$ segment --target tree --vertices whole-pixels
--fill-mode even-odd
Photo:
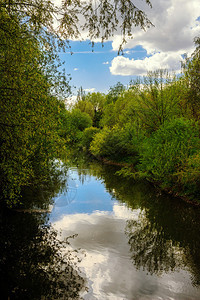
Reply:
[[[1,114],[0,129],[0,167],[1,195],[6,198],[9,205],[17,203],[17,195],[20,193],[22,186],[35,182],[41,178],[45,179],[46,171],[52,164],[54,158],[59,157],[64,149],[64,142],[60,137],[58,132],[59,122],[59,101],[54,95],[56,88],[56,75],[54,65],[55,59],[51,55],[40,49],[41,45],[29,32],[26,24],[21,25],[17,17],[10,17],[6,10],[1,7],[0,14],[0,22],[1,20],[0,35],[0,109]],[[55,86],[51,85],[54,80]]]
[[[98,38],[103,42],[115,33],[119,27],[121,31],[122,41],[118,51],[122,51],[122,45],[126,42],[126,38],[132,36],[132,28],[138,26],[144,29],[153,25],[152,24],[144,12],[137,7],[131,0],[120,0],[108,1],[110,0],[97,1],[65,0],[61,2],[61,5],[56,5],[52,0],[28,0],[25,2],[22,0],[4,0],[0,2],[0,7],[8,12],[10,16],[18,16],[23,24],[24,21],[30,25],[30,30],[38,33],[42,30],[46,30],[46,32],[50,32],[58,38],[62,36],[63,40],[67,40],[75,38],[80,38],[83,29],[88,31],[88,38],[92,41]],[[145,0],[146,4],[151,7],[151,3],[150,0]],[[55,25],[55,20],[58,24],[57,28]],[[64,45],[60,39],[60,45]]]
[[[94,116],[94,109],[92,103],[82,100],[81,100],[77,102],[74,107],[85,113],[87,113],[93,120]]]
[[[82,85],[78,90],[77,95],[77,101],[79,102],[80,101],[84,101],[86,96],[86,94],[83,88],[82,89]]]
[[[141,155],[139,169],[144,173],[146,178],[148,178],[152,181],[162,182],[162,188],[169,188],[174,191],[177,189],[183,189],[184,193],[186,186],[183,184],[179,185],[177,178],[177,174],[180,175],[179,171],[183,168],[189,159],[199,153],[199,129],[197,123],[191,120],[187,120],[183,118],[177,118],[165,122],[158,130],[153,133],[150,137],[146,138],[141,146],[140,155]],[[195,168],[197,164],[192,166]],[[198,169],[196,167],[196,172]],[[193,164],[195,163],[193,160]]]
[[[143,79],[139,79],[134,86],[134,84],[130,86],[130,90],[132,90],[133,94],[134,101],[132,101],[133,108],[137,117],[145,130],[150,133],[156,130],[167,121],[175,117],[179,117],[183,115],[183,110],[180,104],[180,100],[183,93],[182,88],[181,81],[179,81],[175,75],[173,76],[169,74],[167,70],[160,69],[153,72],[148,72],[147,76],[143,77]]]
[[[98,127],[99,127],[100,121],[102,117],[104,107],[105,103],[105,95],[102,93],[98,92],[96,93],[88,93],[86,97],[86,101],[93,106],[93,114],[94,112],[93,121],[93,126]]]
[[[107,97],[106,101],[109,105],[112,102],[116,102],[118,98],[120,95],[121,94],[122,94],[124,90],[125,92],[125,87],[122,83],[118,82],[117,83],[117,84],[112,87],[110,87]]]
[[[187,95],[187,102],[190,108],[191,108],[192,114],[195,119],[199,119],[200,115],[200,37],[196,37],[195,40],[196,49],[188,59],[187,56],[183,65],[183,69],[185,77],[186,84],[188,92]]]
[[[102,110],[104,106],[105,102],[105,95],[102,93],[98,92],[94,92],[92,93],[88,93],[86,97],[86,100],[92,104],[94,108],[95,111]]]

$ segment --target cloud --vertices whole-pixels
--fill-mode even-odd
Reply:
[[[72,69],[75,71],[76,71],[80,70],[77,68]]]
[[[199,23],[200,9],[199,0],[159,0],[161,1],[152,0],[153,9],[151,9],[145,6],[143,8],[146,12],[149,18],[155,26],[146,31],[142,31],[139,27],[134,30],[133,39],[129,40],[125,47],[124,53],[129,54],[128,51],[139,45],[151,56],[143,59],[136,60],[123,57],[116,57],[112,60],[110,70],[111,74],[124,76],[131,75],[145,75],[147,71],[151,70],[152,71],[161,68],[165,68],[176,71],[180,71],[180,62],[182,59],[181,55],[185,53],[189,55],[192,53],[195,47],[193,41],[195,36],[199,36],[200,30],[200,21]],[[114,36],[112,46],[114,51],[117,51],[121,41],[121,36],[119,35]]]
[[[88,93],[96,91],[95,90],[95,88],[88,88],[83,90]]]
[[[144,5],[144,10],[146,10],[148,16],[152,22],[155,26],[146,31],[141,30],[140,28],[136,28],[133,33],[133,39],[129,40],[125,47],[126,48],[132,48],[137,45],[141,45],[150,54],[161,51],[167,52],[172,51],[180,51],[185,52],[190,51],[193,46],[193,40],[195,36],[199,34],[200,30],[200,22],[197,20],[200,15],[200,9],[199,0],[159,0],[161,1],[152,0],[153,9],[151,9]],[[113,49],[118,50],[119,45],[121,41],[121,37],[118,35],[113,38]]]
[[[108,65],[110,63],[107,61],[102,63],[105,65]]]
[[[77,96],[75,95],[73,95],[65,99],[65,105],[67,109],[71,109],[69,108],[74,105],[77,99]]]
[[[176,72],[180,72],[181,66],[181,61],[183,60],[181,54],[177,53],[157,53],[149,57],[144,58],[146,59],[140,60],[136,60],[127,58],[120,56],[114,58],[111,65],[110,70],[111,74],[116,75],[126,76],[135,75],[144,75],[149,71],[154,71],[158,69],[166,69],[171,70]]]

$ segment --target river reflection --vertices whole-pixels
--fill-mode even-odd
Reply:
[[[77,249],[71,250],[70,241],[73,237],[65,239],[65,241],[61,241],[58,232],[49,224],[49,206],[52,202],[52,198],[67,184],[63,180],[64,178],[60,172],[52,174],[48,183],[39,185],[28,189],[24,191],[23,200],[24,205],[15,209],[9,210],[1,207],[0,212],[0,273],[1,299],[12,300],[18,299],[21,300],[56,299],[80,299],[79,293],[84,287],[85,280],[82,278],[78,267],[78,263],[81,253]]]
[[[116,168],[92,162],[73,167],[69,170],[68,193],[60,194],[54,199],[55,203],[50,218],[55,229],[61,230],[63,238],[74,234],[78,235],[72,242],[72,246],[76,249],[81,248],[85,256],[78,265],[87,280],[88,292],[81,294],[84,299],[186,299],[200,299],[200,256],[199,252],[200,246],[200,211],[174,198],[162,195],[147,183],[136,183],[123,179],[115,174]]]

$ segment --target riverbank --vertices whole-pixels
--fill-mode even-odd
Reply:
[[[117,166],[121,168],[121,170],[117,172],[117,175],[120,176],[127,178],[127,177],[133,179],[131,180],[139,179],[138,175],[134,175],[138,173],[136,172],[129,172],[129,173],[125,171],[123,173],[123,170],[125,170],[129,168],[133,170],[134,168],[132,164],[125,163],[123,162],[119,162],[111,160],[101,157],[96,157],[92,156],[96,159],[106,165]],[[182,195],[172,189],[168,187],[163,188],[161,182],[158,182],[151,180],[148,179],[148,182],[152,185],[157,188],[162,192],[164,193],[180,199],[185,202],[191,205],[196,207],[200,207],[200,201],[193,199],[191,199],[187,196]]]

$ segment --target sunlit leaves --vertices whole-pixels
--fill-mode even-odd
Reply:
[[[29,29],[26,24],[21,25],[17,16],[10,16],[1,6],[0,11],[1,31],[0,40],[0,109],[1,113],[0,130],[0,163],[1,193],[7,200],[7,202],[10,206],[16,203],[22,187],[35,182],[41,178],[45,179],[46,170],[50,168],[54,158],[58,158],[65,151],[64,142],[59,135],[58,131],[59,123],[59,101],[54,96],[55,91],[60,91],[60,86],[57,90],[57,80],[60,75],[56,73],[55,57],[52,53],[42,50],[42,41],[35,38],[31,35]]]

